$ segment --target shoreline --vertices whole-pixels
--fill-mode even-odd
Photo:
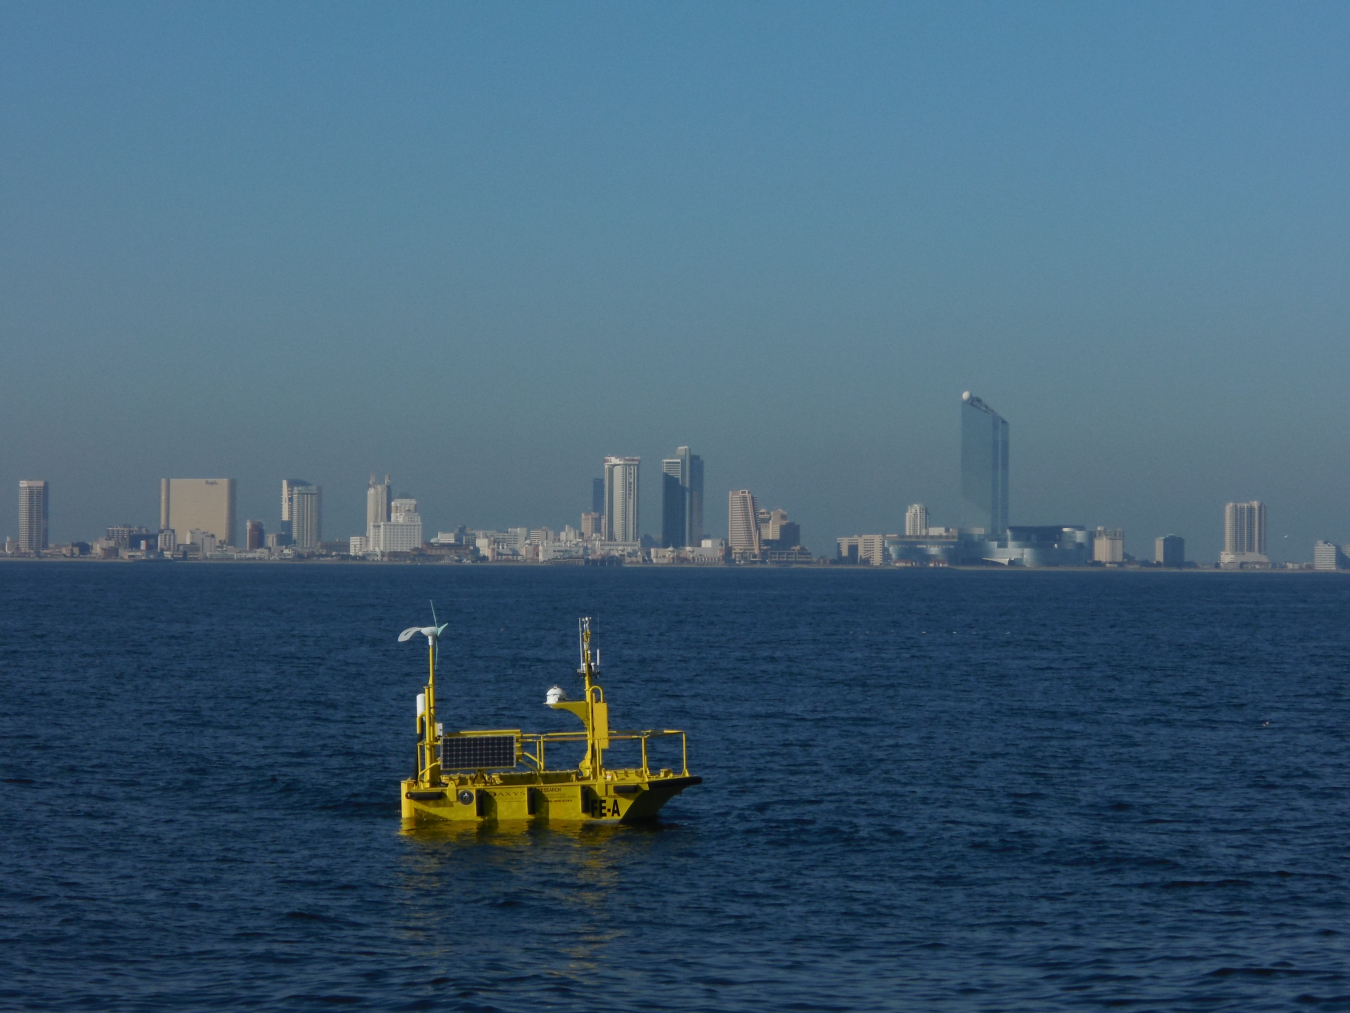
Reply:
[[[197,566],[234,565],[405,567],[412,566],[446,566],[503,569],[627,569],[676,571],[735,570],[784,570],[882,572],[1012,572],[1229,574],[1350,574],[1350,570],[1316,570],[1310,564],[1274,565],[1268,568],[1224,569],[1214,565],[1177,567],[1139,566],[1050,566],[1040,567],[981,565],[929,566],[877,566],[828,562],[780,564],[670,564],[634,563],[583,566],[577,563],[519,562],[484,561],[471,563],[446,560],[369,560],[332,557],[301,559],[104,559],[87,556],[0,556],[0,564],[38,564],[163,565],[168,564]]]

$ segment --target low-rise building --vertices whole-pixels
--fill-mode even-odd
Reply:
[[[197,557],[204,559],[208,557],[217,550],[218,538],[213,533],[197,529],[189,529],[189,535],[188,544],[197,547]]]
[[[959,561],[957,529],[929,528],[919,534],[886,537],[886,555],[891,562],[909,564],[937,564],[954,565]]]
[[[960,562],[970,564],[989,563],[1035,567],[1084,565],[1091,559],[1093,534],[1080,525],[1018,526],[1008,526],[1003,538],[991,537],[979,529],[960,531],[957,536],[957,554]]]
[[[145,548],[144,543],[151,534],[146,527],[123,524],[107,528],[105,537],[108,542],[120,549],[139,548]]]
[[[726,540],[718,538],[703,538],[699,547],[694,548],[691,553],[691,558],[694,563],[706,565],[723,563],[727,560],[729,551]]]
[[[1347,556],[1346,548],[1327,541],[1316,541],[1314,548],[1313,567],[1317,570],[1340,570],[1350,568],[1350,560]]]
[[[886,546],[887,539],[898,539],[898,535],[875,534],[841,537],[837,539],[837,561],[856,564],[882,565],[888,562]]]

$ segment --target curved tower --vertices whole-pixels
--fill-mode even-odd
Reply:
[[[984,527],[989,537],[1000,538],[1007,532],[1009,513],[1009,426],[1006,420],[979,398],[967,391],[962,394],[961,415],[961,493],[964,527]]]

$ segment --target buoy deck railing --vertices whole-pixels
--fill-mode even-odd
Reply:
[[[471,738],[512,735],[516,739],[515,751],[517,765],[523,763],[535,773],[547,773],[546,744],[588,743],[590,734],[585,728],[579,730],[542,733],[529,733],[513,730],[470,730],[444,733],[438,739]],[[689,776],[686,732],[676,729],[656,730],[609,730],[602,748],[611,748],[610,744],[616,741],[639,741],[641,750],[640,776],[651,778],[648,744],[652,739],[680,736],[682,777]]]
[[[680,730],[666,729],[660,730],[627,731],[611,730],[608,735],[609,742],[622,741],[639,741],[641,746],[641,772],[644,777],[650,777],[648,744],[651,739],[679,736],[681,740],[682,758],[682,776],[688,776],[687,749],[687,734]],[[585,743],[589,734],[584,730],[523,735],[521,740],[534,744],[536,751],[533,755],[522,750],[523,758],[539,772],[547,771],[545,747],[548,742],[561,743]]]

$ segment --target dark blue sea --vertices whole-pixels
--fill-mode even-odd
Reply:
[[[600,569],[413,566],[5,563],[0,577],[0,1008],[30,1010],[380,1009],[385,1010],[1350,1010],[1350,580],[1321,574]],[[572,718],[542,706],[551,684],[576,689],[576,617],[593,616],[614,725],[688,730],[691,771],[704,777],[649,826],[402,831],[396,783],[412,766],[414,698],[424,679],[425,648],[395,642],[400,629],[430,621],[428,599],[448,623],[438,697],[446,726],[560,729]]]

